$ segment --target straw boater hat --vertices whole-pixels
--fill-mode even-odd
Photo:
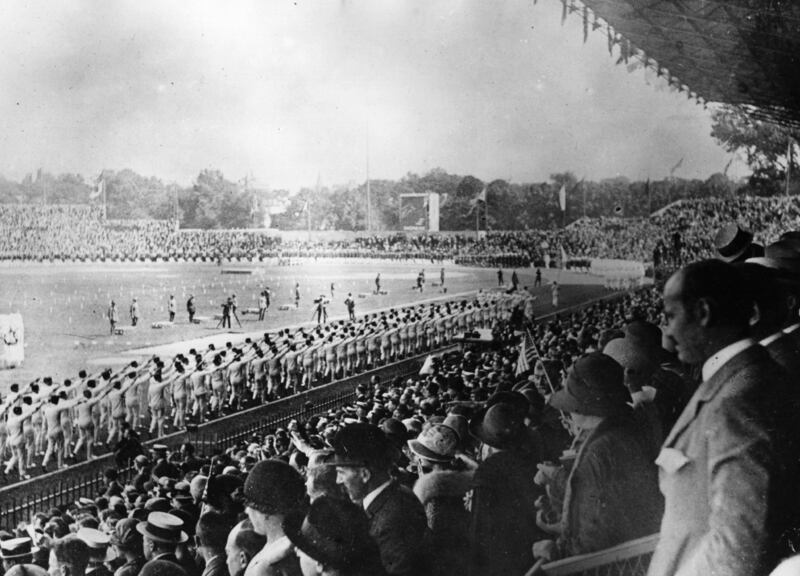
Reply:
[[[743,229],[736,223],[732,223],[721,228],[715,236],[714,242],[719,258],[726,262],[731,262],[740,261],[750,257],[757,257],[763,255],[763,249],[760,245],[753,243],[753,234]]]
[[[0,541],[0,559],[17,559],[29,556],[38,551],[38,547],[34,547],[30,537],[21,537]]]
[[[90,560],[94,562],[109,562],[115,560],[117,556],[115,549],[110,546],[111,542],[110,536],[96,529],[83,527],[78,530],[76,536],[86,544],[89,549],[90,556]]]
[[[141,522],[137,525],[137,531],[147,538],[154,541],[159,542],[177,544],[182,543],[188,540],[188,535],[182,529],[184,524],[182,520],[176,516],[165,512],[151,512],[147,517],[147,521]]]

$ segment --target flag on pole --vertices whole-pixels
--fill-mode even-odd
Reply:
[[[103,196],[106,186],[105,180],[102,176],[97,182],[95,187],[90,194],[90,199],[95,199],[99,197]]]
[[[564,184],[562,184],[558,194],[559,200],[559,204],[562,211],[563,213],[566,209],[566,189]]]
[[[309,207],[309,203],[307,199],[306,201],[305,199],[304,204],[301,210],[301,213],[307,212]]]
[[[526,372],[530,371],[530,365],[527,358],[525,346],[525,338],[523,338],[521,342],[515,372],[515,376],[518,376]]]
[[[485,184],[478,196],[474,198],[470,201],[470,209],[469,213],[471,214],[475,209],[480,201],[486,204],[487,194],[487,188],[488,188]]]
[[[567,259],[567,255],[563,246],[562,244],[560,247],[561,259],[562,265],[561,263],[561,268],[566,268]]]
[[[677,169],[681,167],[684,160],[684,156],[671,168],[670,173],[670,177],[672,178]]]
[[[428,375],[434,373],[433,367],[433,363],[434,355],[429,354],[426,358],[421,368],[420,367],[419,375]]]

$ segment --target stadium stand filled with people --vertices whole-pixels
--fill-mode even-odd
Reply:
[[[709,232],[738,219],[744,228],[757,231],[757,240],[763,244],[776,240],[780,231],[796,228],[800,222],[800,204],[795,197],[738,197],[680,200],[647,218],[582,218],[561,229],[489,232],[477,239],[474,233],[361,235],[347,241],[281,241],[280,237],[256,230],[181,230],[173,220],[106,220],[98,206],[78,205],[0,204],[0,260],[65,261],[96,261],[167,260],[214,261],[220,258],[262,261],[269,258],[368,258],[441,260],[452,259],[461,264],[492,267],[550,266],[565,254],[571,260],[598,258],[653,262],[655,266],[673,267],[714,255],[714,246]]]
[[[557,560],[600,551],[652,534],[659,534],[647,574],[767,574],[795,552],[800,531],[800,432],[798,425],[800,353],[800,234],[762,212],[766,225],[757,236],[709,208],[708,220],[721,225],[711,238],[683,222],[680,259],[694,254],[661,286],[644,288],[539,322],[526,315],[525,294],[487,295],[474,301],[413,306],[313,330],[268,334],[259,342],[183,354],[61,384],[39,381],[13,391],[4,401],[6,440],[24,475],[25,422],[43,405],[47,447],[67,445],[62,413],[77,410],[78,442],[92,443],[94,405],[108,399],[106,422],[129,434],[138,427],[139,405],[130,413],[125,393],[150,407],[150,427],[163,427],[169,418],[177,428],[195,407],[198,421],[244,399],[261,402],[415,354],[432,352],[479,327],[491,328],[492,340],[432,355],[417,377],[359,383],[354,404],[309,415],[220,451],[199,454],[189,442],[172,454],[164,445],[124,453],[118,467],[134,466],[135,474],[123,484],[118,469],[108,469],[103,492],[64,506],[37,511],[31,518],[0,533],[0,554],[7,574],[21,574],[212,575],[310,574],[519,575]],[[698,208],[682,206],[673,216],[676,222]]]

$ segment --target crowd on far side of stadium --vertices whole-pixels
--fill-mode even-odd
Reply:
[[[597,219],[582,218],[560,229],[501,232],[489,232],[477,238],[473,233],[361,235],[351,240],[323,242],[297,241],[281,242],[280,238],[260,231],[179,230],[174,221],[106,220],[98,207],[63,205],[0,205],[0,258],[8,260],[136,260],[173,259],[213,261],[222,258],[257,260],[271,258],[312,257],[373,257],[398,259],[455,260],[459,263],[492,267],[546,266],[557,263],[565,254],[570,261],[597,258],[633,260],[671,267],[714,255],[708,232],[737,219],[744,228],[758,231],[757,240],[768,243],[800,223],[800,204],[796,197],[732,197],[681,201],[646,219],[601,218]]]

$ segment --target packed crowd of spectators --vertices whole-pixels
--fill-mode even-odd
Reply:
[[[104,493],[39,513],[0,534],[0,553],[11,576],[49,568],[51,573],[139,575],[284,574],[523,575],[536,563],[595,552],[659,532],[649,575],[724,573],[736,576],[768,573],[796,550],[800,516],[800,431],[797,416],[800,394],[791,379],[800,373],[800,232],[783,233],[780,239],[759,249],[750,233],[730,223],[713,239],[717,258],[684,265],[662,288],[645,288],[537,323],[524,297],[508,301],[507,313],[490,318],[491,340],[475,330],[475,311],[458,306],[469,345],[428,360],[416,377],[358,384],[353,404],[313,413],[284,427],[265,431],[225,450],[200,455],[187,443],[178,454],[156,445],[152,454],[130,454],[136,474],[122,483],[117,470],[109,470]],[[264,336],[269,349],[277,342]]]
[[[105,220],[98,207],[61,205],[0,205],[0,258],[7,260],[130,260],[173,259],[214,261],[222,257],[251,260],[302,257],[421,259],[436,261],[451,259],[463,264],[495,267],[555,265],[565,254],[570,261],[597,258],[634,260],[672,268],[714,254],[710,232],[736,219],[746,228],[758,231],[757,241],[768,242],[800,223],[800,204],[796,197],[731,197],[680,201],[647,218],[582,218],[561,229],[506,232],[490,232],[476,238],[474,233],[366,235],[349,240],[324,242],[302,241],[281,242],[280,238],[260,231],[179,230],[174,221],[131,221]]]
[[[624,471],[626,504],[606,512],[615,529],[594,519],[583,527],[578,508],[560,511],[571,478],[568,469],[586,433],[574,437],[562,414],[545,403],[575,359],[597,362],[603,345],[626,328],[636,334],[658,329],[646,320],[659,318],[658,295],[650,288],[536,325],[525,313],[525,299],[515,299],[507,315],[493,320],[493,341],[434,357],[415,379],[380,381],[377,377],[357,387],[355,402],[253,437],[220,453],[198,455],[189,443],[172,455],[158,445],[152,453],[128,453],[136,472],[123,483],[117,470],[108,470],[105,492],[62,507],[39,512],[21,526],[7,526],[0,538],[30,550],[13,561],[52,567],[69,563],[126,574],[220,574],[367,574],[523,574],[534,562],[531,545],[536,541],[552,542],[561,556],[587,552],[655,531],[662,505],[655,489],[655,465]],[[597,382],[612,389],[617,401],[613,408],[634,429],[646,420],[630,412],[621,369],[612,367],[614,383]],[[619,531],[633,515],[643,521]]]

